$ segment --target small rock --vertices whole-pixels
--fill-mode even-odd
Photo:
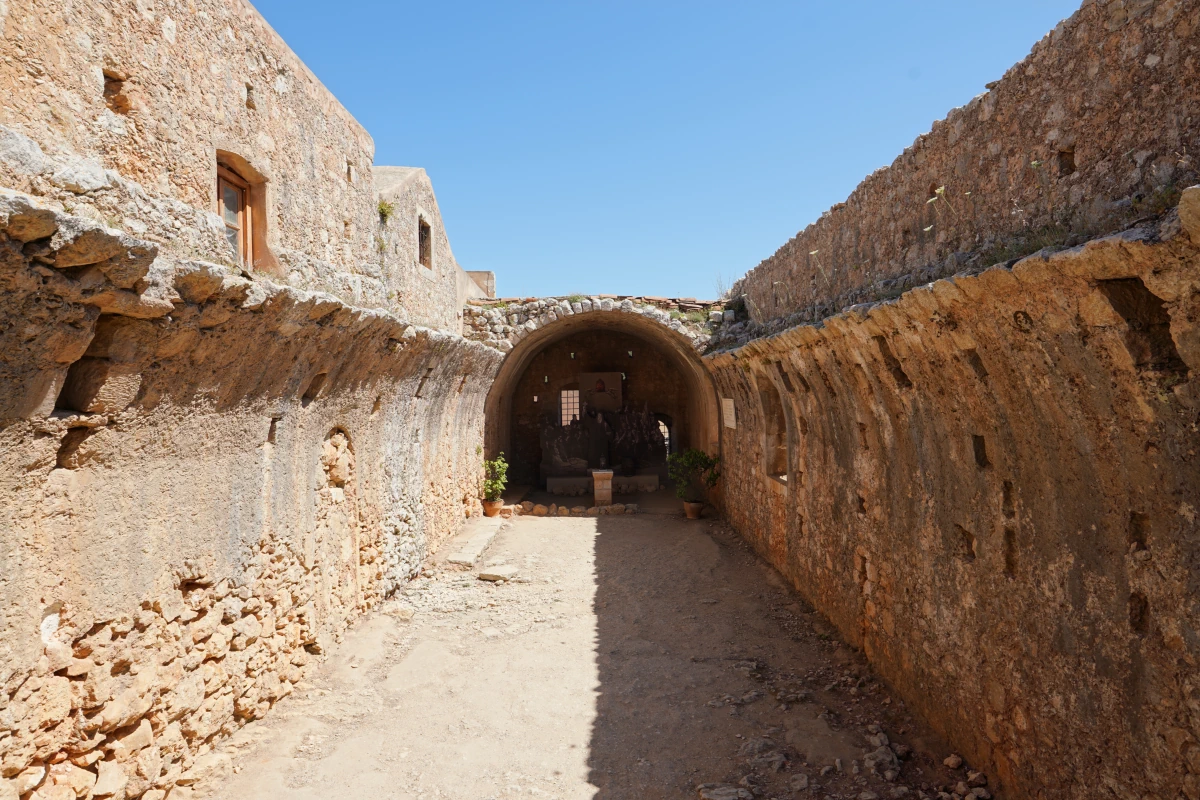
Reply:
[[[516,577],[519,571],[516,566],[508,565],[500,565],[500,566],[485,568],[480,571],[477,576],[479,580],[494,582],[511,580]]]
[[[809,783],[809,779],[806,774],[800,773],[792,776],[790,780],[789,785],[792,791],[801,791],[808,788]]]
[[[702,784],[697,787],[698,797],[702,800],[753,800],[754,796],[749,790],[726,784]]]
[[[89,159],[75,158],[64,164],[54,172],[51,178],[52,183],[76,194],[88,193],[110,186],[110,180],[103,167],[99,163]]]
[[[545,505],[541,504],[534,504],[531,511],[532,515],[537,516],[545,516],[549,513],[549,509]]]
[[[967,783],[969,787],[982,787],[987,785],[988,781],[987,776],[983,773],[979,771],[969,770],[967,776]]]
[[[92,792],[94,797],[102,797],[120,793],[123,797],[124,789],[128,781],[128,777],[123,767],[115,761],[102,761],[98,764],[99,776]]]
[[[743,757],[757,755],[766,752],[775,748],[775,743],[772,739],[765,738],[752,738],[743,743],[739,751],[739,756]]]
[[[0,778],[0,800],[19,800],[20,794],[12,782]]]
[[[525,514],[528,514],[532,512],[534,508],[534,504],[530,501],[525,501],[520,504],[521,511]]]
[[[879,796],[875,793],[871,791],[862,791],[858,796],[858,800],[879,800]]]
[[[907,796],[911,791],[909,787],[901,785],[895,787],[891,790],[890,797],[894,800],[899,800]]]
[[[952,754],[943,761],[945,766],[951,769],[957,769],[961,767],[963,763],[963,759],[957,754]]]
[[[415,609],[409,606],[401,605],[391,605],[384,612],[402,621],[407,621],[412,620],[415,616]]]
[[[46,767],[42,765],[28,767],[18,774],[13,781],[17,793],[23,795],[31,791],[41,783],[46,774]]]

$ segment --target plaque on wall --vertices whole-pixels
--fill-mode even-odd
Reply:
[[[602,373],[583,373],[578,376],[578,381],[580,389],[580,399],[590,407],[602,411],[617,411],[621,409],[622,403],[622,374],[618,372],[604,372]]]
[[[732,428],[736,428],[735,411],[734,400],[731,398],[721,398],[722,416],[725,427]]]

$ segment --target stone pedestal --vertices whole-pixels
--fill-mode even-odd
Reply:
[[[594,469],[590,471],[593,478],[594,492],[594,505],[598,507],[612,505],[612,488],[613,470],[606,470]]]

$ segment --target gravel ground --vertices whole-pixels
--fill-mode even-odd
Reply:
[[[501,530],[479,567],[516,567],[512,581],[484,582],[473,572],[436,569],[414,581],[382,610],[364,619],[316,672],[264,720],[246,727],[226,748],[224,770],[195,788],[195,796],[221,798],[446,798],[476,800],[524,797],[618,800],[650,798],[861,798],[989,796],[982,776],[942,763],[951,753],[873,677],[864,660],[718,521],[640,515],[592,518],[516,518]]]

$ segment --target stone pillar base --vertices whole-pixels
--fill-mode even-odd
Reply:
[[[606,470],[594,469],[589,471],[593,477],[594,491],[594,504],[597,506],[606,506],[612,504],[612,488],[613,470]]]

